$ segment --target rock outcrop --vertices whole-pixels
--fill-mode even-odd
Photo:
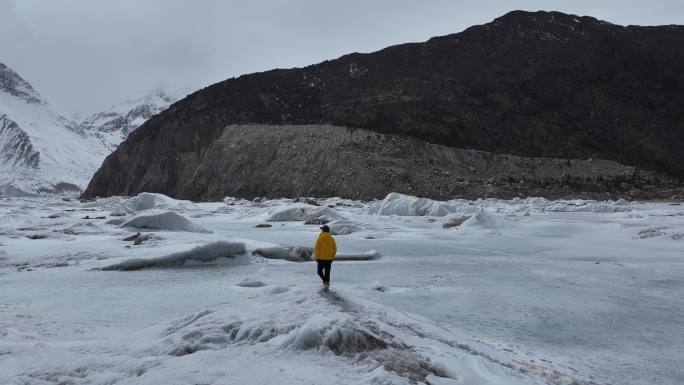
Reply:
[[[152,191],[187,199],[213,199],[228,195],[245,197],[264,196],[334,195],[363,198],[380,197],[392,190],[437,197],[488,195],[570,195],[580,193],[652,195],[668,193],[684,173],[684,26],[643,27],[614,25],[592,18],[552,12],[527,12],[515,11],[484,25],[419,43],[398,45],[370,54],[352,54],[304,68],[281,69],[229,79],[196,92],[145,123],[109,156],[92,180],[83,197]],[[670,177],[644,172],[638,169],[652,170]],[[590,158],[614,161],[577,161]]]

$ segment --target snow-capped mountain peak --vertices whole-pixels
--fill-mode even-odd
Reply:
[[[123,102],[80,122],[68,119],[53,110],[48,103],[31,84],[10,68],[0,62],[0,196],[32,194],[46,192],[61,192],[66,188],[77,191],[84,188],[105,157],[110,153],[133,131],[153,116],[161,112],[182,96],[183,92],[171,93],[166,86],[158,86],[145,96]]]
[[[178,99],[176,95],[169,90],[169,86],[164,84],[160,84],[154,88],[146,95],[142,97],[128,100],[118,105],[121,106],[127,106],[139,104],[155,104],[159,105],[164,104],[170,104],[174,102]]]
[[[163,111],[180,98],[181,93],[176,94],[169,92],[165,86],[158,86],[145,96],[127,101],[110,107],[108,110],[96,113],[85,119],[81,122],[80,127],[86,131],[93,131],[108,134],[113,134],[112,143],[114,147],[126,138],[129,133],[133,131],[153,116]]]
[[[13,195],[23,195],[44,192],[58,192],[67,189],[77,191],[85,187],[90,178],[112,147],[105,136],[84,131],[75,122],[64,117],[52,109],[47,102],[34,88],[30,83],[4,64],[0,65],[0,196]]]
[[[14,71],[1,62],[0,65],[0,91],[21,99],[28,103],[48,104],[45,101],[32,86],[31,84],[26,81]]]

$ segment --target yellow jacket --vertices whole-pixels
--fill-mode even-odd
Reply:
[[[334,260],[337,251],[336,244],[334,239],[329,232],[321,232],[318,237],[315,243],[314,250],[314,255],[316,260]]]

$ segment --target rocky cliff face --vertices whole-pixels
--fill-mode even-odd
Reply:
[[[322,175],[333,170],[324,165],[347,148],[320,136],[315,143],[292,142],[302,152],[282,168],[274,168],[256,144],[252,152],[239,152],[217,143],[224,143],[227,127],[243,127],[234,135],[247,135],[250,126],[259,132],[281,132],[282,126],[321,125],[332,138],[335,130],[361,129],[388,135],[387,148],[355,142],[363,167],[379,168],[384,164],[363,162],[382,150],[395,156],[382,156],[383,163],[402,156],[404,148],[395,144],[409,140],[430,149],[430,144],[529,157],[578,159],[601,158],[678,177],[684,175],[684,26],[646,27],[618,26],[591,18],[552,12],[513,12],[485,25],[472,27],[460,33],[431,39],[427,42],[395,46],[370,54],[353,54],[307,67],[251,74],[212,85],[180,101],[139,128],[105,162],[90,183],[84,197],[154,191],[190,199],[217,198],[223,195],[330,195],[377,197],[389,191],[408,191],[418,195],[444,195],[432,168],[398,167],[398,175],[410,182],[401,186],[381,181],[373,188],[373,179],[358,178],[334,185],[296,178],[279,179],[288,167],[301,173]],[[511,178],[503,191],[525,195],[538,191],[530,185],[517,190],[518,178],[542,181],[532,170],[499,168],[492,178]],[[486,163],[473,162],[475,178],[459,176],[479,184],[488,173]],[[336,162],[335,176],[353,172],[355,164]],[[561,179],[558,190],[579,191],[585,188]],[[643,185],[617,181],[623,192]],[[326,148],[313,156],[305,155],[309,148]],[[412,162],[432,159],[418,152]],[[658,177],[662,184],[678,183],[666,177]],[[449,165],[446,157],[440,167],[449,171]],[[563,174],[558,166],[549,175]],[[450,197],[467,192],[454,189]],[[231,187],[230,181],[240,181],[240,187]],[[505,159],[490,153],[491,158]]]
[[[133,152],[114,152],[105,163],[146,165],[142,167],[118,169],[100,168],[93,180],[108,180],[108,186],[116,186],[116,190],[103,190],[101,195],[125,194],[131,195],[141,191],[163,191],[169,195],[200,200],[214,200],[229,196],[247,197],[264,196],[274,197],[291,196],[340,196],[361,199],[372,199],[397,191],[436,198],[512,197],[521,195],[606,198],[620,196],[652,198],[677,194],[677,182],[664,176],[604,160],[572,160],[522,157],[448,147],[409,137],[381,134],[369,130],[323,125],[245,125],[226,125],[217,137],[199,151],[186,151],[173,154],[161,151]],[[137,144],[152,149],[160,142],[153,140]]]

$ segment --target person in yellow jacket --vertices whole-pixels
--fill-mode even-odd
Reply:
[[[331,266],[337,252],[336,243],[330,232],[328,225],[324,225],[320,228],[321,231],[315,243],[314,250],[314,257],[317,263],[317,273],[323,282],[324,288],[327,292],[330,282],[330,278]]]

